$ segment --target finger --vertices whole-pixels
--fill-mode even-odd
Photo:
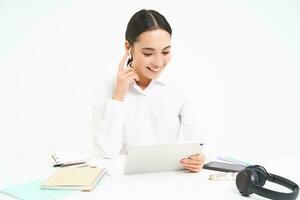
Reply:
[[[196,169],[201,167],[201,164],[181,164],[185,167],[188,168],[192,168]]]
[[[125,75],[127,76],[123,78],[129,82],[132,82],[134,80],[139,81],[139,77],[138,76],[134,74],[129,74],[131,75]]]
[[[183,165],[184,168],[195,171],[200,170],[203,168],[203,165]]]
[[[124,74],[128,74],[127,73],[132,71],[136,73],[137,72],[133,69],[135,68],[129,67],[125,67],[127,68],[124,68],[122,72],[124,72]]]
[[[196,173],[201,171],[201,168],[196,169],[192,168],[185,168],[188,170],[192,172],[195,172]]]
[[[185,168],[191,171],[198,172],[203,168],[203,165],[190,166],[186,166],[184,165]]]
[[[205,161],[200,160],[186,159],[182,160],[182,163],[187,164],[201,164]]]
[[[121,72],[123,69],[125,63],[128,57],[127,53],[125,53],[119,64],[118,71],[119,72]]]
[[[132,71],[134,71],[133,68],[129,67],[125,67],[127,68],[123,69],[124,73],[126,74]]]
[[[127,73],[126,76],[126,77],[130,78],[129,77],[134,79],[138,81],[140,80],[138,75],[136,75],[138,74],[133,71],[131,71]]]
[[[200,157],[190,157],[188,158],[183,159],[179,162],[186,163],[196,163],[194,164],[201,163],[202,163],[206,160]]]
[[[204,160],[205,159],[205,155],[203,154],[196,154],[189,157],[189,158],[193,160]]]

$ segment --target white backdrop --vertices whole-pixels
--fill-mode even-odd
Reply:
[[[44,151],[48,152],[71,148],[89,148],[91,144],[90,122],[91,118],[92,86],[100,80],[114,73],[123,52],[125,29],[131,15],[142,8],[155,9],[164,14],[172,26],[174,33],[172,38],[173,52],[173,59],[167,70],[175,76],[185,76],[194,84],[201,118],[202,135],[206,138],[207,148],[220,154],[273,154],[277,155],[294,154],[300,155],[300,36],[300,1],[285,0],[279,1],[254,0],[242,1],[235,0],[221,1],[213,0],[179,1],[144,0],[128,1],[121,0],[99,1],[86,0],[82,1],[68,0],[34,1],[0,0],[0,153],[11,150],[21,152]]]

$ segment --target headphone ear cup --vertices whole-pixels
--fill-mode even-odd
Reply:
[[[253,193],[252,190],[252,182],[251,178],[253,177],[252,173],[253,173],[251,169],[247,169],[247,168],[238,173],[236,179],[236,185],[240,193],[244,196],[248,196]],[[257,178],[257,175],[256,176]]]
[[[263,168],[263,167],[259,165],[255,165],[254,168],[255,171],[258,177],[258,185],[260,186],[264,186],[266,182],[268,179],[269,175],[265,168]]]

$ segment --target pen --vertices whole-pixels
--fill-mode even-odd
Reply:
[[[76,165],[83,164],[86,162],[78,162],[80,163],[76,163],[62,164],[64,163],[58,164],[54,164],[53,167],[64,167]]]
[[[221,160],[235,164],[246,166],[252,165],[246,162],[235,159],[227,156],[218,156],[217,159]]]

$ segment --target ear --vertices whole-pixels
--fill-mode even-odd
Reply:
[[[125,50],[127,53],[130,58],[131,56],[131,51],[132,47],[128,41],[126,39],[125,46]]]

